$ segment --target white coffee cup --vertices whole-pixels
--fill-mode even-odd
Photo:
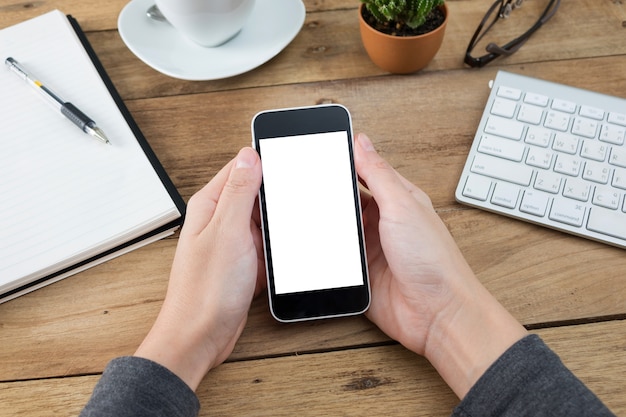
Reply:
[[[187,38],[205,47],[213,47],[221,45],[237,35],[246,23],[254,6],[254,0],[156,0],[157,5],[161,12],[174,27]]]

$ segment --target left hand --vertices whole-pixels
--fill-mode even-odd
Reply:
[[[181,232],[171,272],[167,294],[160,313],[152,329],[135,354],[163,365],[179,376],[194,390],[208,371],[221,363],[229,356],[245,325],[249,308],[254,295],[262,290],[265,282],[262,241],[255,204],[262,178],[260,159],[252,148],[245,148],[209,182],[189,200],[185,225]]]

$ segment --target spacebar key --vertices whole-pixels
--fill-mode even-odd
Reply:
[[[590,212],[587,225],[587,229],[606,235],[626,240],[626,213],[621,212],[598,207],[593,207]]]
[[[527,166],[517,163],[510,162],[506,160],[495,157],[477,154],[474,159],[471,168],[471,172],[502,180],[525,186],[530,185],[533,169]]]

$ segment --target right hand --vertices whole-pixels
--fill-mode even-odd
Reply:
[[[514,343],[525,335],[525,329],[491,296],[474,275],[448,230],[435,211],[428,196],[424,192],[404,178],[378,154],[367,136],[360,134],[355,142],[355,163],[358,174],[372,195],[362,194],[362,202],[372,295],[371,305],[367,315],[380,329],[412,351],[427,357],[457,394],[462,397],[489,365]]]

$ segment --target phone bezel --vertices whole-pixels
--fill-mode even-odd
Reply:
[[[287,322],[345,316],[360,314],[367,310],[371,301],[366,252],[358,180],[353,154],[354,145],[351,118],[348,110],[343,106],[334,104],[316,106],[269,110],[257,113],[252,120],[253,145],[263,160],[259,144],[260,140],[272,138],[342,131],[347,131],[355,206],[355,210],[359,239],[363,280],[361,285],[356,286],[283,294],[276,294],[274,282],[271,252],[271,244],[269,238],[264,188],[262,183],[259,195],[259,201],[266,266],[270,307],[272,314],[278,321]]]

